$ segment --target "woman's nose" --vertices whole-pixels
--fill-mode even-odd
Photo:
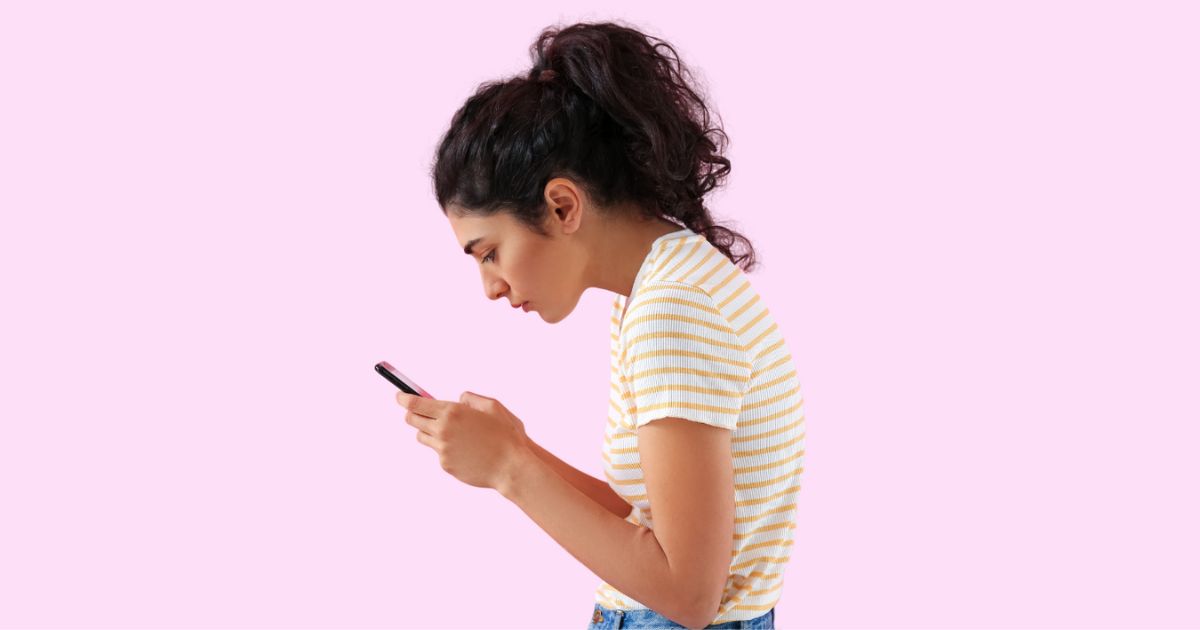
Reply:
[[[495,282],[489,283],[485,280],[485,295],[491,300],[496,300],[502,298],[507,288],[502,282]]]

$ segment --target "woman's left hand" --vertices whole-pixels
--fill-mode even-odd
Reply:
[[[438,452],[443,470],[465,483],[475,487],[496,488],[507,479],[513,469],[525,456],[532,455],[522,423],[497,400],[467,391],[462,394],[458,403],[409,394],[397,391],[397,402],[408,410],[404,420],[418,429],[417,440]]]

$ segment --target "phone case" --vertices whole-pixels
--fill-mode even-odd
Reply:
[[[381,361],[375,365],[375,370],[387,380],[406,393],[431,398],[435,398],[409,378],[404,375],[397,370],[389,363],[385,361]]]

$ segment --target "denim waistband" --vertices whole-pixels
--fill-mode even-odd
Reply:
[[[643,609],[624,611],[605,608],[595,603],[593,613],[588,630],[613,630],[626,628],[635,629],[649,628],[662,629],[679,629],[687,628],[650,609]],[[752,619],[732,621],[706,626],[706,630],[774,630],[774,608],[760,616]]]

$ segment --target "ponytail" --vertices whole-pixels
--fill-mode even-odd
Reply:
[[[719,125],[710,127],[710,111],[692,86],[692,75],[669,43],[610,21],[544,29],[529,50],[534,63],[527,75],[482,84],[455,114],[439,146],[432,172],[436,198],[445,213],[451,203],[485,216],[503,210],[542,235],[545,216],[544,185],[555,176],[572,177],[603,207],[632,202],[650,219],[662,217],[702,235],[733,262],[749,272],[755,265],[755,249],[743,235],[715,222],[703,202],[704,195],[722,184],[730,170],[730,160],[722,155],[729,139]],[[746,252],[735,255],[732,247],[740,242]]]

